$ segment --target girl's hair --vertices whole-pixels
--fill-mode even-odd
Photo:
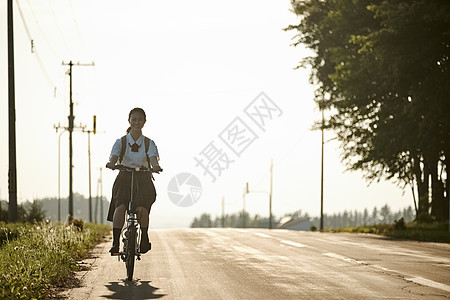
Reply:
[[[133,108],[129,113],[129,117],[128,121],[129,120],[131,119],[131,115],[134,113],[141,113],[144,117],[144,121],[146,121],[146,116],[145,111],[141,108],[135,107],[137,108]],[[131,131],[131,127],[129,127],[126,132],[129,133]]]

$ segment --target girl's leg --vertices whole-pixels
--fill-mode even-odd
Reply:
[[[125,214],[126,208],[125,204],[122,204],[115,208],[115,209],[113,217],[113,245],[111,249],[110,248],[111,255],[118,255],[119,252],[119,248],[120,234],[125,221]]]
[[[122,204],[115,208],[115,209],[113,217],[113,228],[120,228],[120,230],[123,226],[125,221],[125,214],[126,208],[125,204]]]
[[[149,222],[149,214],[146,208],[142,207],[138,207],[137,209],[138,217],[139,221],[140,219],[140,223],[141,227],[145,227],[148,228]]]
[[[148,210],[146,208],[142,207],[138,207],[137,210],[138,214],[138,218],[140,222],[142,233],[141,243],[140,248],[140,253],[144,253],[148,252],[151,248],[151,244],[149,241],[148,234],[149,214]]]

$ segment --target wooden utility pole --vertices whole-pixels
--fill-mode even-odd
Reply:
[[[222,228],[226,227],[225,226],[225,206],[224,197],[222,197],[222,219],[221,217]]]
[[[79,63],[75,64],[70,60],[69,63],[65,63],[63,60],[62,65],[69,65],[69,70],[68,74],[70,79],[70,89],[69,87],[70,94],[69,101],[70,99],[69,110],[70,108],[70,113],[68,117],[69,123],[68,132],[69,130],[69,210],[69,221],[73,220],[73,140],[72,140],[74,125],[74,118],[72,92],[72,66],[94,66],[94,63],[88,64],[81,64]]]
[[[323,231],[323,222],[324,224],[323,215],[323,201],[324,173],[324,108],[322,108],[322,123],[321,130],[322,134],[321,149],[321,199],[320,218],[320,230]]]
[[[99,222],[98,221],[97,216],[98,218],[98,213],[99,199],[100,201],[100,223],[103,224],[103,206],[102,201],[103,197],[102,186],[102,172],[103,168],[100,167],[99,169],[100,173],[99,177],[97,181],[97,193],[95,207],[94,213],[95,219],[95,223]]]
[[[103,195],[102,174],[102,168],[100,168],[100,176],[99,180],[100,186],[100,223],[103,224]]]
[[[246,227],[245,206],[245,198],[246,196],[249,192],[249,187],[248,182],[246,182],[246,186],[243,194],[243,204],[242,221],[242,227],[244,228]]]
[[[91,150],[90,143],[90,135],[91,133],[96,134],[96,117],[94,114],[93,119],[93,129],[91,130],[87,130],[83,129],[83,133],[84,132],[88,134],[88,173],[89,186],[88,184],[89,190],[89,222],[93,222],[92,215],[92,202],[91,183],[91,153],[90,148]]]
[[[15,79],[14,70],[14,42],[13,19],[13,0],[8,0],[7,5],[8,41],[8,109],[9,131],[9,160],[8,185],[9,193],[8,216],[9,222],[17,222],[17,179],[16,156],[16,136],[15,123],[16,119],[15,112],[15,86],[14,77]]]
[[[269,201],[269,229],[272,229],[272,201],[273,183],[273,159],[271,159],[270,172],[270,184]]]

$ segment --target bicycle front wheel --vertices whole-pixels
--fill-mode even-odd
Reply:
[[[126,262],[127,276],[127,280],[130,281],[133,279],[134,268],[136,251],[136,236],[137,232],[135,227],[130,227],[129,229],[127,251]]]

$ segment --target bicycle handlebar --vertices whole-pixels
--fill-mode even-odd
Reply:
[[[160,171],[156,171],[151,168],[148,168],[143,166],[134,168],[128,167],[124,165],[120,164],[117,164],[112,168],[109,169],[122,171],[137,172],[144,172],[159,173],[163,171],[162,168]],[[108,165],[107,168],[109,168]]]

